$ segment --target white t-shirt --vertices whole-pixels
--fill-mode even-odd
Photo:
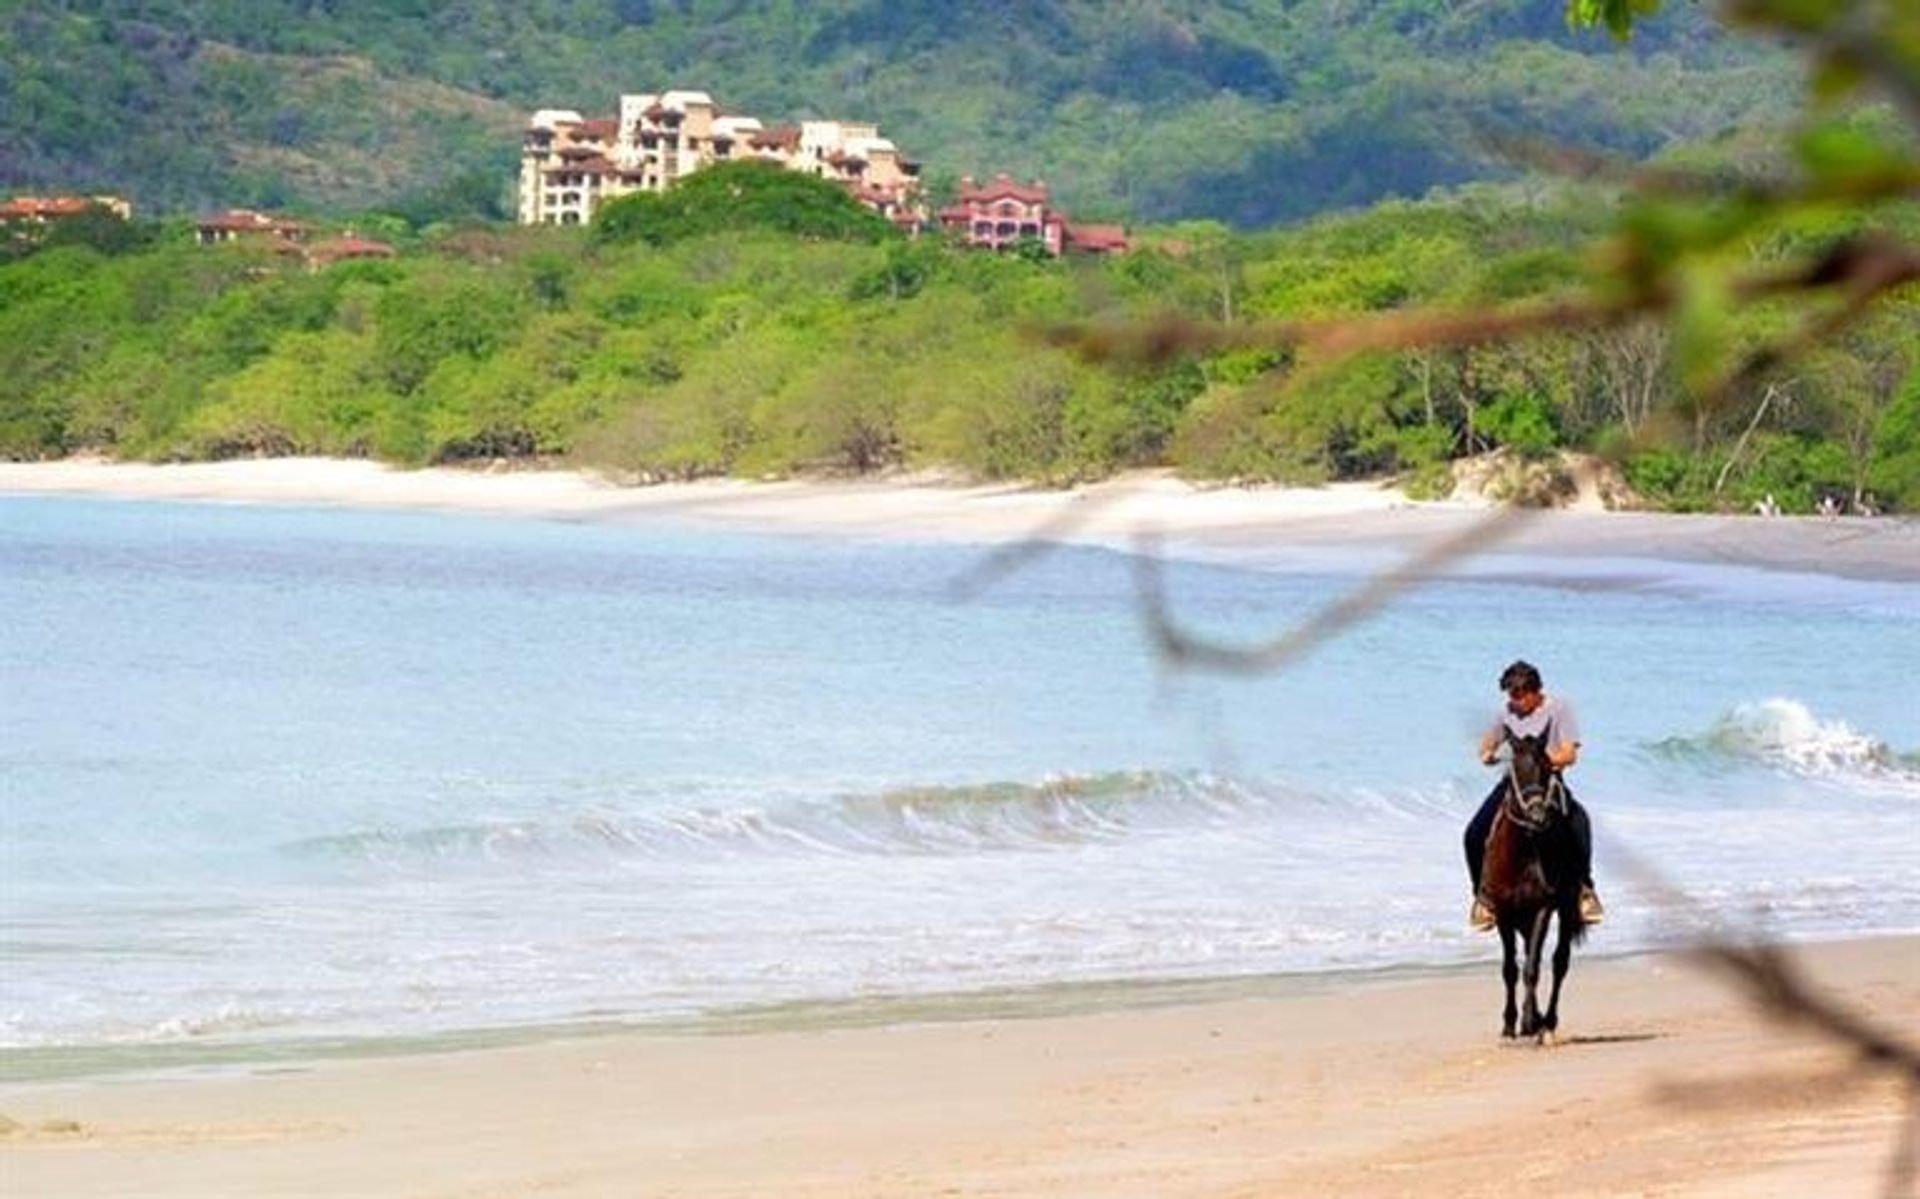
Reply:
[[[1498,739],[1546,736],[1546,745],[1549,750],[1565,744],[1578,745],[1582,740],[1577,718],[1571,705],[1557,695],[1544,695],[1539,706],[1528,716],[1520,716],[1507,709],[1502,710],[1489,731],[1491,736]]]

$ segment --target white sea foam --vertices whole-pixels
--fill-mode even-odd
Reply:
[[[1717,756],[1763,763],[1795,774],[1846,781],[1867,781],[1920,787],[1920,770],[1886,743],[1856,729],[1840,719],[1823,719],[1801,701],[1777,697],[1738,705],[1719,718],[1702,737],[1666,743],[1670,748],[1702,750]]]

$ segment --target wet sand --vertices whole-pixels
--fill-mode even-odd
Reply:
[[[0,1183],[19,1196],[314,1196],[470,1199],[507,1196],[852,1199],[939,1196],[1267,1197],[1290,1196],[1877,1196],[1903,1108],[1892,1079],[1847,1074],[1848,1058],[1820,1041],[1761,1023],[1724,984],[1671,957],[1576,961],[1557,1048],[1501,1042],[1495,949],[1481,970],[1433,977],[1358,981],[1296,993],[1055,1016],[703,1036],[627,1034],[467,1052],[168,1077],[0,1087],[0,1111],[19,1126],[0,1140]],[[1810,947],[1804,959],[1821,985],[1894,1030],[1920,1028],[1920,940],[1904,937]]]

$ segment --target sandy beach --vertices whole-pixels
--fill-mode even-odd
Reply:
[[[1284,1196],[1862,1196],[1880,1195],[1906,1099],[1892,1078],[1854,1074],[1843,1051],[1802,1031],[1766,1025],[1725,981],[1673,956],[1577,957],[1557,1047],[1500,1041],[1497,945],[1472,969],[1034,992],[1007,1003],[964,997],[923,1005],[842,1008],[451,1051],[345,1055],[0,1085],[0,1195],[63,1197],[275,1196],[503,1199],[507,1196],[848,1199],[939,1196],[1267,1199]],[[993,546],[1031,537],[1122,546],[1147,527],[1202,548],[1372,554],[1386,562],[1485,520],[1483,505],[1415,503],[1383,487],[1205,489],[1153,472],[1068,491],[903,481],[706,482],[627,489],[576,472],[399,471],[364,462],[297,460],[154,466],[77,461],[0,465],[0,496],[67,495],[220,503],[396,508]],[[1709,517],[1561,510],[1530,520],[1501,548],[1545,558],[1663,560],[1920,583],[1920,522]],[[1920,936],[1817,943],[1798,951],[1821,988],[1892,1030],[1920,1028]],[[1897,845],[1906,808],[1885,817]],[[1611,926],[1596,933],[1591,952],[1606,953]]]
[[[0,1088],[0,1110],[18,1126],[0,1142],[0,1177],[10,1195],[63,1196],[615,1197],[1227,1196],[1476,1196],[1480,1195],[1853,1196],[1879,1195],[1902,1107],[1891,1080],[1846,1074],[1847,1060],[1826,1043],[1760,1023],[1738,997],[1690,963],[1658,957],[1576,962],[1557,1048],[1499,1041],[1497,967],[1490,944],[1485,969],[1425,978],[1347,982],[1223,999],[1052,1016],[691,1036],[622,1034],[501,1049],[183,1076]],[[1920,1024],[1920,940],[1886,939],[1811,947],[1803,959],[1823,987],[1895,1030]]]
[[[1329,549],[1396,555],[1459,533],[1486,515],[1486,505],[1470,501],[1416,503],[1390,487],[1356,482],[1313,488],[1196,486],[1164,472],[1136,472],[1072,490],[942,483],[922,477],[892,480],[754,482],[724,479],[628,488],[576,470],[400,470],[365,461],[294,459],[151,465],[82,458],[47,463],[0,463],[0,494],[81,495],[205,502],[412,508],[576,520],[693,522],[748,530],[995,544],[1031,537],[1086,544],[1128,545],[1147,530],[1199,546]],[[1570,557],[1649,558],[1908,582],[1920,580],[1920,521],[1883,518],[1763,518],[1608,512],[1588,506],[1539,514],[1502,541],[1499,550]]]

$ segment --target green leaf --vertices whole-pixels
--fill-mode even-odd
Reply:
[[[1724,278],[1719,272],[1697,269],[1686,272],[1681,279],[1681,301],[1675,313],[1672,329],[1672,350],[1674,366],[1683,385],[1697,395],[1709,390],[1726,372],[1735,335],[1731,298]]]
[[[1912,165],[1894,146],[1871,130],[1852,123],[1830,122],[1806,129],[1797,140],[1795,148],[1800,161],[1817,181],[1828,184],[1883,177],[1889,174],[1912,170]]]
[[[1859,89],[1865,81],[1865,75],[1853,61],[1830,55],[1818,59],[1811,75],[1810,86],[1813,93],[1819,100],[1829,102],[1850,95]]]
[[[1660,8],[1661,0],[1568,0],[1567,19],[1570,26],[1576,28],[1589,28],[1603,23],[1616,39],[1625,40],[1630,37],[1637,19],[1654,14]]]

